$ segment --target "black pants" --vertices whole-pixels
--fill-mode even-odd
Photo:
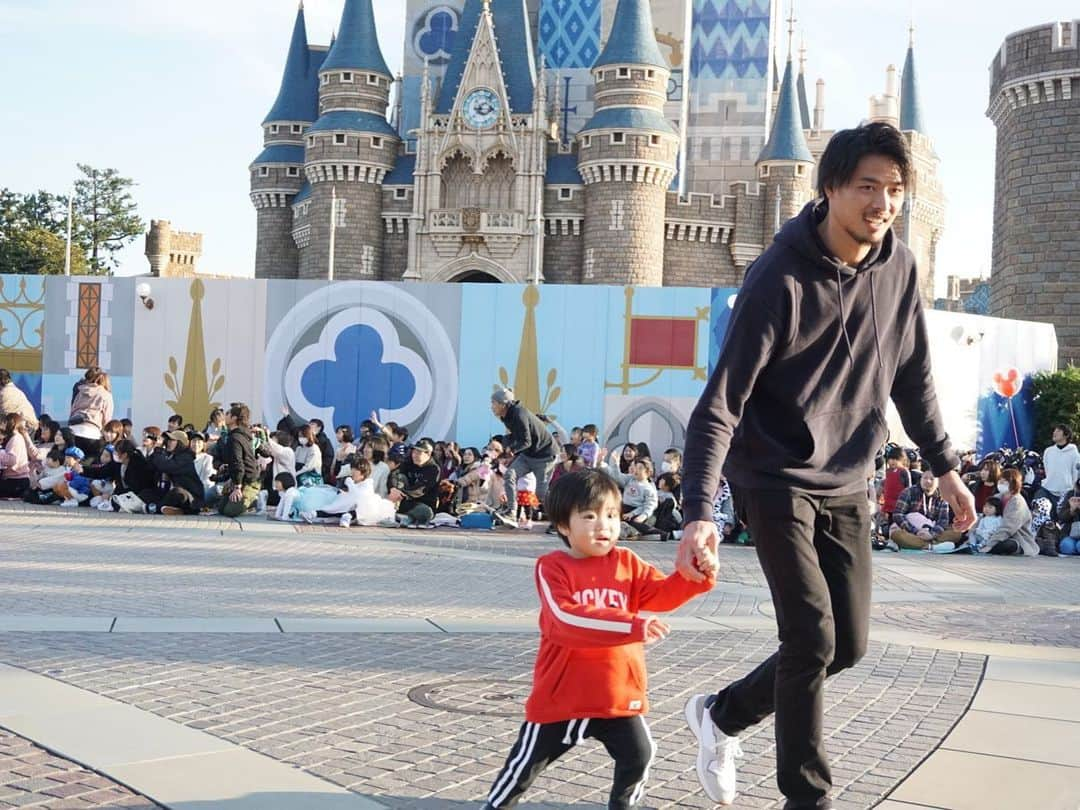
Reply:
[[[181,509],[186,515],[195,515],[199,514],[204,504],[203,499],[195,496],[185,488],[173,486],[161,499],[159,507],[169,507]]]
[[[998,555],[1015,555],[1020,553],[1020,547],[1016,540],[1011,539],[1007,539],[998,543],[989,549],[989,554]]]
[[[494,783],[485,808],[508,808],[516,806],[523,793],[548,766],[584,739],[596,739],[602,743],[615,762],[614,778],[608,806],[610,810],[622,810],[636,805],[643,799],[645,785],[655,749],[647,723],[642,716],[608,719],[578,719],[545,724],[524,723],[504,766]]]
[[[2,478],[0,481],[0,498],[22,499],[30,489],[30,482],[28,478]]]
[[[736,495],[736,513],[747,524],[772,595],[779,630],[780,649],[748,675],[719,692],[711,706],[711,715],[719,730],[733,737],[775,712],[778,786],[787,799],[786,810],[830,807],[828,796],[832,780],[822,740],[824,678],[854,665],[865,654],[868,637],[872,577],[870,544],[867,539],[870,517],[865,492],[839,497],[819,497],[784,491],[741,490]]]

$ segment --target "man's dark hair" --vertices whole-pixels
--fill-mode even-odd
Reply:
[[[572,515],[578,512],[601,509],[610,499],[621,505],[622,494],[617,482],[606,473],[595,469],[585,469],[562,475],[551,487],[546,495],[544,512],[548,519],[558,532],[564,544],[569,547],[569,540],[562,532],[562,527],[569,525]]]
[[[403,443],[407,442],[409,436],[409,432],[407,428],[403,426],[398,426],[395,431],[397,438],[399,442]]]
[[[0,368],[0,387],[6,386],[12,382],[12,378],[10,373],[8,369],[4,368]]]
[[[174,423],[178,426],[182,425],[185,422],[182,416],[175,413],[169,417],[167,421],[169,423]]]
[[[128,439],[125,439],[115,443],[114,448],[114,453],[117,455],[124,455],[130,458],[137,452],[134,442]]]
[[[293,474],[288,472],[283,472],[274,477],[274,481],[281,484],[284,490],[288,490],[296,486],[295,478]]]
[[[830,140],[818,164],[818,194],[825,199],[827,189],[836,189],[847,185],[852,179],[860,160],[869,155],[878,155],[886,157],[896,163],[905,186],[909,184],[911,173],[911,156],[906,142],[900,131],[891,125],[883,122],[873,122],[854,128],[836,132]]]
[[[133,427],[133,421],[129,418],[125,417],[120,420],[121,423],[125,428],[129,428]]]
[[[248,406],[242,403],[237,403],[230,406],[229,414],[237,421],[240,426],[245,427],[249,426],[250,422],[250,410]]]
[[[316,418],[311,418],[309,421],[309,425],[317,425],[320,433],[324,432],[325,428],[325,424],[322,419]]]
[[[1065,438],[1066,443],[1072,442],[1073,438],[1073,432],[1067,425],[1063,424],[1055,425],[1054,430],[1058,430],[1062,432],[1062,433]]]

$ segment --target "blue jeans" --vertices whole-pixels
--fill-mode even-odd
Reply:
[[[1059,554],[1067,556],[1080,554],[1080,539],[1072,537],[1065,537],[1060,540],[1059,547]]]

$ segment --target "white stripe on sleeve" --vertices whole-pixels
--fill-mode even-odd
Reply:
[[[590,618],[577,616],[561,609],[556,601],[544,576],[542,564],[538,568],[538,576],[545,600],[556,619],[566,624],[580,628],[624,634],[632,633],[633,623],[611,620]]]

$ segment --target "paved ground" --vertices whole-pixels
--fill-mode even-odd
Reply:
[[[368,530],[282,526],[259,521],[178,520],[39,509],[6,503],[0,506],[0,631],[0,660],[275,759],[394,808],[477,808],[516,734],[535,650],[532,559],[554,546],[544,535]],[[1080,661],[1080,560],[1001,559],[885,553],[875,556],[875,640],[862,664],[828,683],[826,726],[838,807],[853,810],[871,807],[939,758],[943,742],[986,696],[985,672],[998,655]],[[738,677],[776,648],[771,605],[752,549],[724,547],[720,585],[711,594],[682,608],[673,637],[649,651],[653,732],[660,751],[645,806],[704,808],[693,774],[693,751],[680,714],[686,697]],[[156,806],[108,780],[4,732],[0,738],[0,806],[84,807]],[[611,763],[593,746],[568,755],[529,795],[528,808],[603,807]],[[777,807],[771,724],[748,734],[739,808]],[[634,550],[662,568],[672,568],[674,544],[641,543]],[[363,633],[338,632],[357,618],[370,620]],[[943,807],[917,796],[893,807]],[[60,782],[84,792],[74,799],[56,795]],[[27,759],[53,776],[26,773]],[[1009,705],[985,710],[1007,716]]]

